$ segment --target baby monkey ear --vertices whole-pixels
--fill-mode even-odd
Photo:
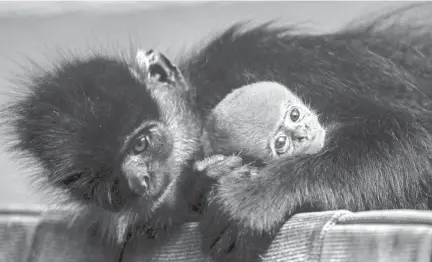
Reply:
[[[168,59],[161,53],[151,49],[147,51],[142,50],[138,50],[135,60],[138,71],[134,74],[138,74],[140,79],[144,78],[145,82],[162,83],[173,85],[179,82],[183,82],[183,78],[180,72],[176,66]]]

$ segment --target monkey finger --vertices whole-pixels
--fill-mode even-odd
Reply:
[[[223,161],[216,162],[205,169],[205,172],[207,176],[212,178],[214,179],[218,179],[222,176],[230,174],[234,170],[238,168],[242,167],[242,159],[239,157],[233,156],[229,156],[222,160]]]
[[[215,165],[219,165],[224,166],[228,168],[233,169],[242,167],[243,163],[243,159],[241,157],[234,155],[230,156],[228,156],[223,159],[220,161],[215,163]]]
[[[250,178],[257,175],[258,171],[257,169],[251,166],[248,165],[244,165],[239,168],[235,170],[235,172],[231,173],[235,176],[234,177],[244,178],[242,179],[249,178]]]
[[[222,260],[226,262],[229,255],[229,253],[233,251],[232,250],[236,248],[235,244],[237,239],[238,232],[237,228],[231,225],[228,225],[220,236],[215,239],[215,241],[211,247],[210,253],[212,257],[219,257],[223,256],[226,258]]]
[[[201,161],[195,162],[195,169],[202,172],[203,171],[208,167],[211,165],[215,164],[215,163],[223,160],[227,157],[226,156],[220,155],[213,155],[213,156],[205,158],[205,159]]]

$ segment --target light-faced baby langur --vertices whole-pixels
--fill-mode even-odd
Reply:
[[[203,252],[217,262],[236,261],[246,262],[259,261],[287,219],[298,212],[343,209],[358,211],[382,209],[431,209],[432,173],[432,122],[428,113],[432,108],[431,73],[431,58],[430,24],[397,23],[403,10],[360,25],[351,25],[337,32],[322,35],[299,33],[293,25],[277,26],[271,23],[246,28],[244,23],[235,24],[189,54],[179,54],[178,66],[196,93],[196,113],[201,124],[219,102],[234,90],[251,83],[271,79],[287,87],[314,107],[320,115],[320,122],[327,127],[324,147],[318,154],[275,157],[248,180],[243,177],[244,165],[230,166],[230,160],[241,157],[231,156],[205,169],[223,174],[211,190],[212,199],[200,218],[199,229],[203,237],[201,243]],[[108,219],[118,232],[117,227],[139,221],[151,226],[160,218],[162,222],[177,219],[184,208],[181,186],[190,177],[190,173],[175,172],[181,164],[187,171],[196,157],[196,148],[200,144],[202,127],[194,129],[194,117],[183,100],[160,105],[144,84],[129,71],[130,62],[101,55],[81,59],[68,59],[54,69],[35,76],[26,85],[31,91],[22,101],[14,99],[11,112],[6,118],[14,128],[13,140],[17,142],[12,152],[27,152],[45,168],[46,172],[35,175],[44,187],[60,189],[68,198],[99,218]],[[156,160],[175,164],[149,183],[150,194],[145,197],[132,192],[124,175],[125,165],[139,164],[144,167],[157,167]],[[161,195],[154,195],[154,187],[160,188]],[[169,104],[178,108],[165,111]],[[165,121],[176,116],[181,120]],[[137,168],[134,176],[140,177]],[[149,123],[156,123],[156,129]]]
[[[317,113],[286,87],[278,83],[265,81],[244,86],[233,91],[224,98],[210,113],[204,125],[203,140],[204,155],[209,158],[195,164],[198,170],[203,170],[208,165],[220,159],[222,155],[228,155],[239,154],[244,162],[253,162],[257,165],[264,164],[272,159],[282,156],[294,156],[317,153],[323,148],[325,139],[326,129],[320,124]]]

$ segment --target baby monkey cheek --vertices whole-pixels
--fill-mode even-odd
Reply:
[[[322,150],[323,149],[325,142],[326,132],[325,128],[321,127],[322,126],[318,126],[310,131],[313,133],[313,138],[309,141],[308,142],[308,146],[304,153],[307,154],[315,154]]]

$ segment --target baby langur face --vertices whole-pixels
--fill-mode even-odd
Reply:
[[[326,132],[319,122],[318,117],[315,113],[300,101],[288,101],[287,103],[281,106],[281,119],[277,124],[274,131],[270,134],[269,145],[270,150],[273,157],[284,156],[293,156],[305,154],[314,154],[320,151],[324,147],[325,134]]]

